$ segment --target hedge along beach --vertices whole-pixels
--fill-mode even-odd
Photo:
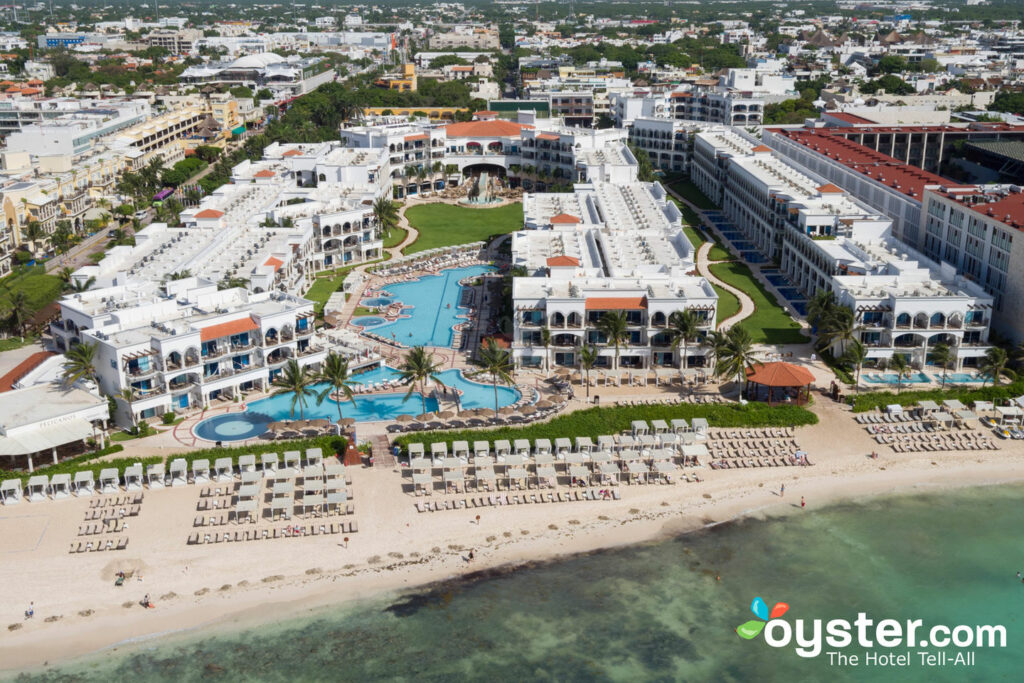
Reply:
[[[333,535],[243,543],[188,545],[201,486],[146,491],[141,513],[128,521],[131,544],[123,554],[101,553],[68,554],[68,545],[89,506],[88,497],[0,508],[0,518],[7,551],[0,575],[10,595],[20,596],[25,605],[10,600],[5,617],[11,629],[0,644],[0,660],[7,671],[54,662],[53,642],[62,642],[61,657],[75,657],[125,641],[214,625],[271,622],[319,605],[361,599],[463,576],[468,572],[521,564],[659,538],[742,516],[770,513],[809,514],[833,501],[923,488],[977,485],[1024,480],[1023,443],[1001,441],[999,450],[981,453],[941,452],[896,454],[884,452],[845,407],[823,401],[814,407],[819,423],[795,428],[795,438],[816,466],[720,471],[702,468],[700,484],[624,486],[622,500],[458,510],[427,514],[416,513],[413,497],[403,490],[399,468],[350,469],[359,531],[346,537]],[[135,572],[132,580],[116,588],[114,578],[119,570]],[[147,593],[157,606],[147,611],[137,605]],[[22,612],[33,600],[36,617],[25,622]],[[476,552],[471,569],[464,559],[470,548]],[[803,496],[808,504],[803,512],[792,506]],[[872,451],[883,451],[878,459],[868,457]],[[787,495],[777,495],[784,482]]]

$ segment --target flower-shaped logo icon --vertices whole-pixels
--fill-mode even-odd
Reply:
[[[757,597],[752,601],[751,610],[759,619],[750,620],[742,624],[736,628],[737,634],[742,638],[749,640],[754,638],[760,634],[769,620],[781,617],[788,611],[789,605],[782,602],[776,603],[773,607],[770,612],[766,603],[761,597]]]

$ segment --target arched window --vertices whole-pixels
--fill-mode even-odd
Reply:
[[[904,327],[909,326],[911,322],[911,316],[907,313],[902,313],[897,316],[896,325]]]

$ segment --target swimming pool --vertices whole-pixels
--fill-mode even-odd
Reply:
[[[361,300],[361,305],[368,307],[384,307],[391,304],[396,300],[393,298],[380,296],[376,297],[365,298]]]
[[[741,251],[740,255],[747,263],[758,264],[765,263],[769,260],[758,251],[754,250],[749,251]]]
[[[865,375],[864,380],[870,383],[883,384],[890,384],[894,385],[899,383],[897,375],[892,373]],[[902,384],[915,383],[928,383],[933,380],[922,372],[917,372],[903,378]]]
[[[966,373],[961,372],[957,373],[947,373],[945,381],[948,383],[968,383],[985,381],[985,378],[979,376],[973,373]],[[935,377],[936,381],[941,381],[941,374]]]
[[[213,417],[202,421],[194,429],[195,436],[211,441],[237,441],[256,437],[263,433],[271,421],[298,419],[299,411],[297,405],[293,419],[291,404],[292,394],[290,393],[264,398],[248,403],[246,411]],[[400,415],[418,415],[424,412],[420,392],[413,392],[407,399],[405,390],[401,388],[395,393],[356,395],[355,405],[347,400],[341,402],[342,418],[354,418],[358,422],[391,420]],[[444,385],[461,391],[461,408],[466,410],[477,408],[494,408],[494,386],[466,378],[459,369],[448,369],[437,374]],[[326,419],[336,423],[338,417],[338,402],[328,397],[318,406],[314,397],[309,397],[303,410],[304,419]],[[370,384],[396,378],[401,374],[388,365],[352,377],[357,384]],[[520,392],[512,387],[498,385],[498,407],[514,404],[520,397]],[[433,398],[426,398],[426,411],[437,411],[439,402]],[[319,384],[310,387],[317,392],[322,391],[327,385]]]
[[[787,286],[775,286],[781,296],[788,300],[793,300],[806,299],[806,297],[801,290],[795,287]]]
[[[387,325],[387,321],[382,317],[378,317],[375,315],[361,315],[358,317],[352,317],[352,325],[356,325],[362,328],[378,328],[383,325]]]
[[[409,282],[389,284],[387,288],[392,297],[403,305],[403,318],[374,325],[375,332],[384,336],[391,335],[393,339],[408,346],[427,346],[450,347],[453,339],[453,327],[467,311],[459,306],[463,288],[457,283],[464,278],[477,276],[496,270],[491,266],[478,265],[444,270],[437,275],[425,276]],[[354,319],[353,324],[359,324],[359,319]]]

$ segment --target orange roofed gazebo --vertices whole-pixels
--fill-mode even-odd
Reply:
[[[814,383],[814,377],[810,371],[802,367],[784,362],[771,362],[756,365],[746,370],[746,394],[748,399],[772,404],[779,403],[805,404],[810,398],[810,385]]]

